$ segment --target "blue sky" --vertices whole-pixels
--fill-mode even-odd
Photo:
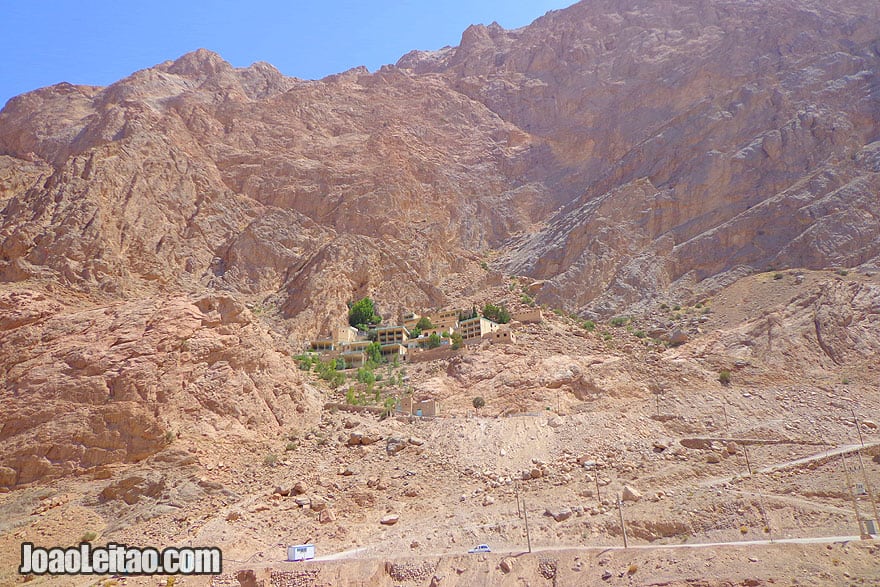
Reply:
[[[497,22],[508,29],[526,25],[549,10],[563,8],[575,0],[405,0],[397,2],[365,2],[350,0],[297,1],[255,0],[250,2],[189,0],[147,2],[71,0],[0,0],[0,104],[21,93],[63,81],[82,84],[106,85],[129,74],[202,47],[216,51],[235,66],[246,66],[256,61],[268,61],[287,75],[305,78],[318,78],[364,64],[372,71],[413,49],[436,49],[446,45],[458,45],[462,31],[470,24]]]

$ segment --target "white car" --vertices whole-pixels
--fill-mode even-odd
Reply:
[[[486,553],[490,553],[491,551],[490,547],[486,544],[481,544],[467,551],[469,554]]]

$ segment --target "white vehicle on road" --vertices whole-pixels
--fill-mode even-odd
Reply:
[[[467,551],[469,554],[486,553],[490,553],[491,551],[490,547],[486,544],[481,544]]]

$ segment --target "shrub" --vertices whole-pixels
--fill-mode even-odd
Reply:
[[[483,309],[483,316],[499,324],[505,324],[509,322],[511,318],[509,313],[504,306],[496,306],[492,304],[486,304]]]
[[[641,330],[638,330],[634,332],[634,336],[638,337],[639,338],[644,338],[646,337],[646,333],[645,332]]]
[[[94,541],[97,537],[97,533],[96,533],[92,531],[89,531],[84,533],[82,537],[80,538],[80,542],[90,542]]]
[[[635,574],[636,573],[638,569],[638,565],[634,564],[630,564],[627,570],[627,574],[631,576]]]
[[[525,293],[522,293],[520,297],[521,304],[522,303],[530,306],[534,306],[535,302],[534,298],[532,298],[529,294]]]
[[[481,396],[476,396],[475,398],[474,396],[472,403],[474,408],[479,409],[485,406],[485,401],[483,397]]]
[[[773,279],[776,280],[781,280],[785,277],[784,276],[782,273],[778,273],[778,272],[774,274]]]
[[[360,329],[367,330],[361,326],[380,324],[381,318],[376,314],[374,304],[371,298],[366,297],[350,305],[349,313],[349,324]]]
[[[376,340],[366,347],[366,352],[367,360],[374,365],[379,365],[382,361],[381,346]]]
[[[728,385],[731,380],[731,375],[730,370],[724,369],[719,372],[718,381],[723,385]]]
[[[676,303],[673,307],[673,310],[676,311],[680,311],[681,309],[681,305],[677,304]]]
[[[489,269],[488,264],[484,261],[483,260],[480,264],[480,265],[483,270],[487,270]]]
[[[367,384],[371,384],[376,382],[377,378],[372,369],[366,366],[358,369],[357,374],[357,381],[361,383]]]
[[[439,347],[441,344],[441,337],[435,332],[430,335],[426,344],[427,348],[431,349]]]
[[[626,325],[630,321],[629,317],[624,316],[613,317],[610,323],[612,326],[619,327]]]
[[[741,525],[739,531],[740,529],[741,534],[745,535],[746,534],[750,531],[749,530],[748,526],[744,525]]]
[[[837,271],[837,274],[841,276],[846,276],[848,275],[848,271],[844,269],[841,269]]]
[[[264,465],[270,466],[274,466],[277,462],[278,458],[274,453],[270,453],[265,456],[263,461]]]
[[[583,328],[589,332],[593,332],[595,330],[596,326],[595,322],[591,320],[587,320],[582,323]]]
[[[430,318],[425,316],[420,318],[416,325],[416,327],[419,331],[428,330],[436,327],[431,321]]]
[[[454,332],[451,336],[451,347],[453,350],[457,350],[461,348],[463,343],[463,339],[460,333]]]
[[[298,446],[297,442],[293,441],[290,442],[289,441],[285,447],[285,451],[292,451],[297,450]]]

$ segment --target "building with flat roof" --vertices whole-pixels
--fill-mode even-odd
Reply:
[[[412,330],[417,324],[421,317],[418,313],[411,312],[403,315],[403,324],[408,330]]]
[[[396,407],[396,411],[400,413],[422,417],[435,417],[440,415],[440,403],[432,398],[421,400],[416,400],[411,396],[405,396],[399,400]]]
[[[350,326],[341,326],[336,329],[334,336],[335,343],[344,343],[356,341],[358,339],[359,333],[357,328]]]
[[[367,363],[366,353],[362,351],[345,351],[340,353],[340,357],[344,362],[346,369],[351,369],[363,367]]]
[[[460,321],[458,331],[465,343],[479,342],[485,334],[498,330],[499,326],[498,324],[481,316]]]
[[[391,363],[396,359],[399,361],[406,361],[407,357],[407,347],[405,344],[393,343],[392,344],[382,345],[380,351],[383,358]]]
[[[408,330],[405,326],[389,326],[387,327],[380,327],[376,329],[377,338],[377,342],[383,346],[391,344],[395,344],[404,345],[409,338],[410,334]]]
[[[459,309],[448,309],[436,312],[430,315],[430,320],[435,327],[443,330],[447,330],[451,328],[455,328],[458,322],[460,311]]]
[[[329,338],[323,338],[321,339],[317,339],[310,341],[310,350],[318,352],[327,352],[335,350],[335,344],[333,340]]]
[[[497,344],[515,344],[516,340],[513,331],[505,325],[499,325],[499,328],[494,331],[483,334],[481,338],[482,340]]]

